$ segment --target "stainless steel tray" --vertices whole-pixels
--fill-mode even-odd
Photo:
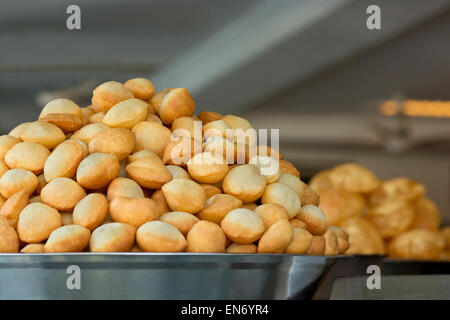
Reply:
[[[295,299],[300,297],[315,283],[328,267],[332,265],[337,257],[311,256],[279,254],[201,254],[181,253],[177,254],[157,253],[107,253],[103,254],[85,253],[74,253],[70,254],[0,254],[0,299]]]

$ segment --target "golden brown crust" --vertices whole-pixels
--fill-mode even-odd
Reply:
[[[108,203],[106,198],[103,194],[97,193],[91,193],[78,202],[73,211],[73,223],[84,227],[92,231],[103,223],[107,215],[108,209]]]
[[[46,160],[43,167],[44,173],[45,181],[49,182],[59,177],[73,178],[76,172],[78,166],[81,161],[84,157],[84,151],[82,145],[75,140],[70,139],[65,141],[56,147]]]
[[[113,179],[117,177],[120,171],[120,165],[117,157],[111,154],[99,153],[93,153],[81,161],[76,172],[76,180],[82,187],[93,190],[102,188],[109,184]]]
[[[124,100],[130,99],[134,97],[133,93],[127,88],[122,84],[116,81],[110,81],[101,84],[93,90],[92,105],[98,110],[106,112],[107,111],[116,104]]]
[[[199,219],[210,221],[219,224],[228,213],[233,210],[242,207],[242,201],[234,196],[226,194],[216,194],[206,200],[204,208],[198,215]]]
[[[263,221],[258,214],[250,210],[242,208],[238,208],[240,209],[235,209],[229,212],[221,222],[221,227],[228,239],[232,240],[234,242],[242,244],[249,244],[256,241],[261,237],[265,230]]]
[[[205,112],[200,112],[197,116],[202,122],[203,125],[205,125],[210,122],[222,119],[223,116],[220,114],[216,112],[210,111],[203,111]]]
[[[216,224],[211,222],[205,221],[199,221],[190,230],[187,235],[187,245],[186,252],[207,253],[221,253],[225,252],[226,238],[224,233],[220,227]]]
[[[299,212],[296,217],[302,221],[306,224],[306,229],[314,235],[320,236],[325,234],[328,228],[327,221],[325,214],[319,207],[312,205],[304,205]]]
[[[167,93],[162,100],[159,108],[158,112],[163,124],[170,125],[177,118],[185,116],[192,116],[195,111],[195,104],[187,89],[183,88],[176,88]]]
[[[286,209],[282,206],[278,204],[274,203],[270,203],[266,204],[263,204],[255,208],[254,211],[256,213],[260,216],[263,221],[266,230],[272,225],[276,222],[283,219],[287,220],[288,219],[288,215]]]
[[[139,246],[141,248],[145,251],[152,252],[182,252],[186,247],[187,243],[185,238],[179,230],[170,224],[160,221],[152,221],[144,224],[139,228],[136,235],[136,239]]]
[[[287,219],[281,219],[276,222],[270,226],[260,238],[258,244],[258,253],[283,253],[290,242],[294,234],[294,229]]]
[[[1,216],[0,217],[0,253],[17,253],[19,250],[19,238],[14,228],[9,225],[5,217]]]
[[[266,187],[263,195],[261,199],[261,204],[274,203],[281,205],[286,209],[289,219],[294,218],[300,211],[301,207],[301,203],[299,198],[296,192],[285,184],[280,183],[276,183],[270,184]]]
[[[46,253],[51,252],[81,252],[89,243],[90,238],[91,234],[89,230],[81,226],[77,225],[66,225],[54,230],[50,235],[45,245],[44,249]]]
[[[243,201],[244,203],[256,201],[258,199],[263,195],[266,187],[266,179],[260,174],[258,169],[251,165],[239,165],[229,170],[223,181],[222,187],[225,193],[233,195]]]
[[[162,188],[165,198],[170,208],[174,211],[182,211],[194,214],[200,212],[204,207],[206,199],[205,192],[203,188],[198,184],[192,180],[182,179],[175,179],[165,184]]]
[[[409,229],[413,223],[414,215],[414,209],[408,202],[401,200],[399,201],[390,201],[376,207],[373,207],[369,209],[365,217],[376,227],[380,235],[384,238],[391,238]]]
[[[155,89],[153,83],[149,80],[145,78],[132,78],[134,79],[130,79],[124,83],[124,86],[132,92],[135,97],[143,100],[147,100],[151,98],[153,96]]]
[[[355,217],[347,220],[342,223],[341,227],[349,236],[350,247],[346,253],[349,254],[365,254],[369,255],[374,254],[385,254],[385,247],[383,239],[375,227],[367,220],[361,217]]]
[[[162,215],[160,218],[161,221],[168,223],[172,225],[178,229],[183,235],[187,235],[187,234],[194,225],[199,221],[201,221],[196,216],[189,213],[184,212],[180,211],[171,211],[173,212],[168,212]]]
[[[21,190],[7,199],[0,209],[0,215],[6,218],[8,223],[14,228],[16,228],[19,216],[22,210],[27,206],[29,197],[28,193],[24,190]]]
[[[121,161],[128,157],[135,148],[135,141],[133,133],[129,129],[121,128],[115,128],[111,129],[104,130],[96,134],[90,139],[89,144],[89,153],[107,153],[115,155],[119,161]]]
[[[332,189],[321,192],[321,194],[319,207],[325,212],[328,223],[331,225],[341,226],[342,222],[352,217],[359,216],[363,211],[366,205],[364,200],[361,195],[353,193],[338,189]]]
[[[293,230],[293,235],[291,240],[287,246],[285,250],[285,253],[296,254],[305,254],[310,247],[312,242],[313,236],[310,232],[305,229],[295,227]]]
[[[445,247],[445,241],[440,233],[430,230],[422,230],[419,229],[415,230],[411,230],[401,234],[394,238],[392,240],[388,245],[388,253],[390,257],[398,258],[417,259],[438,259]]]
[[[62,220],[61,216],[57,210],[49,206],[42,203],[32,203],[25,207],[20,214],[17,226],[17,230],[20,240],[29,243],[38,243],[47,239],[50,235],[52,231],[58,228],[62,225]]]
[[[86,196],[86,192],[78,183],[71,179],[67,178],[56,178],[50,182],[42,189],[40,194],[42,202],[58,210],[63,211],[69,211],[73,209],[80,200]]]
[[[322,236],[313,236],[311,241],[311,245],[310,246],[306,252],[306,254],[311,255],[323,255],[325,254],[326,246],[326,242],[324,237]]]
[[[148,198],[143,198],[115,197],[109,204],[109,213],[113,221],[125,223],[132,225],[138,228],[145,223],[159,218],[159,211],[157,206],[154,201]]]
[[[21,190],[26,190],[27,194],[31,195],[35,190],[38,185],[38,178],[31,172],[27,170],[23,169],[11,169],[4,173],[0,178],[0,193],[6,198],[10,197]]]
[[[95,229],[92,233],[90,241],[90,252],[126,252],[131,250],[135,241],[136,235],[136,228],[133,226],[127,224],[115,222],[111,222],[103,225]]]

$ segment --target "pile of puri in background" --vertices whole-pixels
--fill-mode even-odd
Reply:
[[[377,178],[374,173],[359,164],[351,163],[345,163],[319,173],[311,179],[309,186],[319,194],[321,201],[319,206],[325,213],[329,223],[341,227],[350,235],[350,247],[347,253],[352,254],[386,254],[392,258],[446,260],[450,260],[450,227],[440,229],[441,219],[439,211],[434,202],[426,196],[426,190],[423,184],[405,177],[401,177],[383,181]]]
[[[43,108],[38,120],[20,124],[8,134],[0,137],[0,252],[46,253],[55,252],[126,252],[272,253],[332,255],[345,253],[349,246],[349,236],[344,230],[328,225],[325,214],[319,207],[319,195],[300,180],[300,172],[277,151],[267,146],[254,144],[247,137],[241,141],[234,135],[227,135],[227,131],[236,132],[253,128],[247,120],[234,115],[222,115],[215,112],[202,112],[195,116],[195,103],[186,88],[170,88],[156,92],[152,83],[146,79],[138,78],[122,83],[111,81],[102,84],[93,90],[92,105],[82,108],[69,99],[57,99],[50,102]],[[274,171],[265,176],[262,169],[266,160],[276,165]],[[180,140],[179,132],[187,132],[187,138]],[[196,133],[195,129],[198,124],[203,129]]]

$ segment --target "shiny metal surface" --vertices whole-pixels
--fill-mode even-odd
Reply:
[[[300,297],[308,287],[316,281],[328,267],[332,265],[336,257],[268,254],[264,255],[230,254],[200,254],[182,253],[178,254],[138,253],[108,253],[104,254],[82,253],[72,254],[0,254],[0,299],[294,299]],[[67,282],[73,283],[75,274],[66,271],[72,265],[79,266],[80,289],[68,289]]]

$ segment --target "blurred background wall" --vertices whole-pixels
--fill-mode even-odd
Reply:
[[[346,161],[357,161],[366,165],[383,178],[405,175],[420,180],[427,186],[429,196],[437,202],[450,224],[450,119],[444,114],[432,117],[386,117],[379,113],[380,102],[389,99],[450,100],[450,0],[282,0],[219,0],[126,1],[112,0],[67,1],[63,0],[2,0],[0,6],[0,129],[5,134],[18,123],[36,118],[41,107],[50,99],[60,96],[69,97],[82,106],[90,105],[91,90],[100,82],[113,79],[119,81],[138,76],[150,77],[157,88],[182,86],[190,90],[197,104],[197,109],[239,114],[248,118],[258,128],[280,128],[282,152],[299,167],[305,180],[321,169]],[[66,7],[75,3],[81,7],[81,30],[70,31],[66,27]],[[368,30],[366,26],[366,9],[371,3],[381,7],[381,30]]]

